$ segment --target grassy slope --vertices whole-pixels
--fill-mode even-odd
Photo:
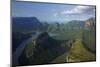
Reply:
[[[73,62],[86,61],[90,61],[95,60],[95,55],[86,50],[82,44],[80,40],[77,40],[73,45],[75,46],[72,46],[71,51],[70,50],[69,54],[65,53],[62,55],[58,57],[54,60],[51,62],[49,63],[58,63],[69,62]]]
[[[72,47],[71,48],[70,52],[69,53],[65,53],[62,55],[58,57],[54,60],[51,62],[49,63],[58,63],[69,62],[73,62],[86,61],[92,61],[96,59],[96,58],[95,54],[93,54],[86,49],[83,45],[82,42],[82,38],[81,40],[82,36],[82,31],[78,32],[78,34],[76,35],[76,39],[75,42],[74,42]]]
[[[81,41],[82,40],[77,40],[73,45],[70,52],[68,56],[67,55],[68,61],[66,62],[73,62],[86,61],[92,61],[96,59],[96,58],[95,54],[94,54],[90,52],[85,48],[84,47]]]
[[[79,31],[79,33],[78,31],[76,35],[74,32],[75,39],[76,37],[74,44],[73,42],[73,47],[72,45],[71,49],[69,53],[66,52],[62,55],[58,57],[49,63],[58,63],[69,62],[73,62],[86,61],[91,61],[96,59],[96,58],[95,54],[93,54],[90,52],[85,48],[84,47],[82,43],[82,38],[81,40],[82,36],[82,31]],[[27,58],[30,58],[31,59],[33,54],[34,45],[33,42],[31,43],[26,47],[25,51]],[[31,60],[29,61],[31,62]]]
[[[62,55],[58,57],[49,63],[61,63],[66,62],[66,60],[67,52]]]

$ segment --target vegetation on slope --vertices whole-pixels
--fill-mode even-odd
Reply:
[[[87,61],[95,61],[96,59],[96,55],[88,51],[83,45],[81,40],[78,39],[74,42],[76,43],[73,43],[71,50],[69,53],[69,55],[65,58],[67,58],[67,62],[74,62]]]
[[[96,55],[90,51],[88,51],[86,47],[84,45],[82,41],[83,41],[82,38],[83,30],[80,31],[76,33],[78,34],[73,36],[77,37],[76,38],[74,42],[72,44],[71,48],[69,52],[66,52],[60,56],[55,59],[51,62],[49,63],[57,63],[70,62],[74,62],[87,61],[95,61],[96,59]],[[95,49],[95,47],[91,48],[94,49]]]

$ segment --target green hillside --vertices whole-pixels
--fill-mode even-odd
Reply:
[[[96,55],[88,51],[84,46],[84,45],[82,41],[82,36],[83,30],[82,30],[79,32],[78,33],[76,36],[76,39],[74,43],[73,43],[71,48],[69,52],[66,52],[62,55],[58,57],[49,63],[56,63],[69,62],[74,62],[87,61],[95,61],[96,59]],[[94,48],[95,48],[95,47],[94,46]]]
[[[66,58],[68,59],[67,62],[74,62],[87,61],[95,61],[96,57],[95,54],[92,53],[87,50],[83,45],[81,40],[77,39],[75,43],[73,43],[71,50],[69,53],[69,54]]]

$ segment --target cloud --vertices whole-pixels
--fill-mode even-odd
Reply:
[[[56,17],[58,16],[58,13],[54,13],[53,16]]]
[[[89,6],[77,6],[73,8],[74,9],[62,11],[61,14],[76,14],[87,13],[95,11],[95,7]]]

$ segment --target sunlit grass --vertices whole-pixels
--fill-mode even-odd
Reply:
[[[94,60],[95,62],[96,58],[96,55],[88,51],[83,45],[81,40],[76,40],[76,42],[74,43],[68,56],[67,55],[68,58],[73,60],[73,62],[77,62],[82,61],[93,61]],[[68,62],[72,62],[72,61],[69,60]]]

